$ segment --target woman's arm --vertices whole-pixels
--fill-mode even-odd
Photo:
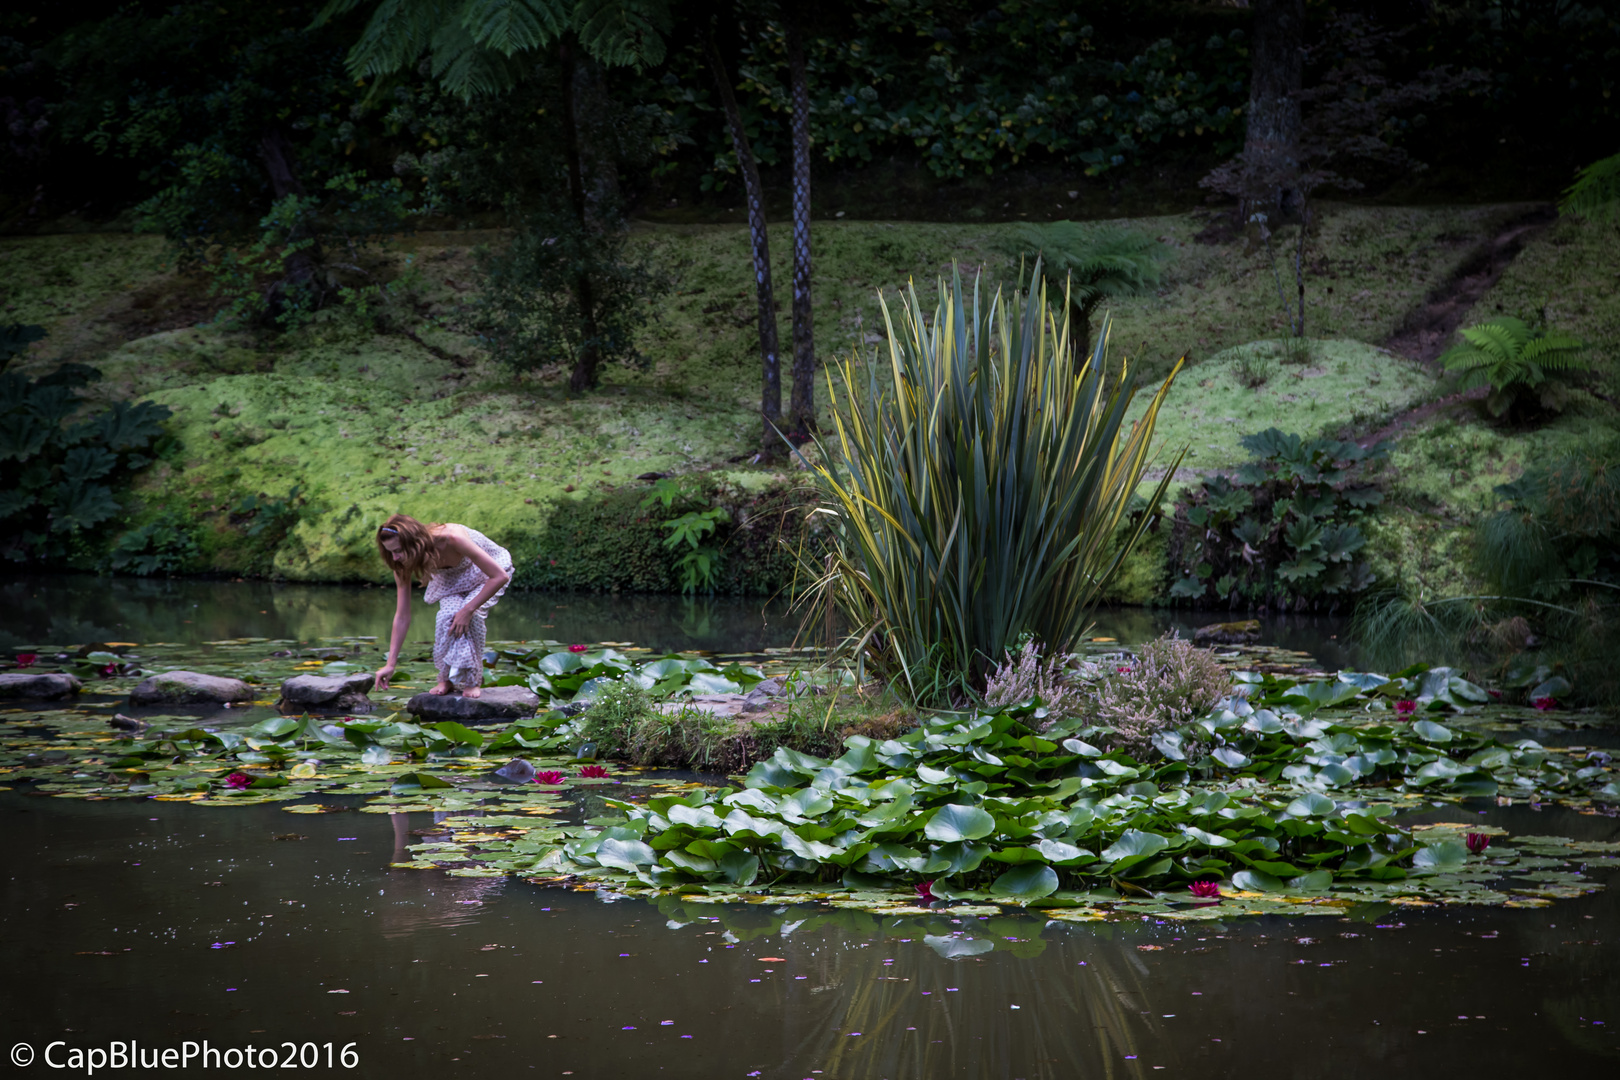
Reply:
[[[452,618],[449,631],[456,636],[463,635],[480,606],[510,582],[510,574],[505,570],[486,552],[467,537],[448,531],[445,535],[446,547],[457,554],[467,557],[485,574],[487,579],[482,587]]]
[[[396,612],[393,620],[389,647],[385,665],[375,673],[375,690],[389,690],[389,680],[396,671],[398,658],[411,622],[410,594],[411,580],[396,569],[394,573],[397,593]]]

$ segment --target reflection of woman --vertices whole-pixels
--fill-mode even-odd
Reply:
[[[465,697],[477,698],[481,693],[487,615],[510,583],[513,565],[509,552],[475,530],[456,524],[428,525],[406,515],[394,514],[379,528],[376,537],[380,554],[393,571],[397,590],[397,603],[386,664],[376,673],[376,688],[385,690],[397,667],[398,657],[411,622],[410,590],[413,580],[420,577],[425,585],[425,601],[441,606],[436,621],[433,660],[440,682],[428,692],[441,695],[460,689]]]

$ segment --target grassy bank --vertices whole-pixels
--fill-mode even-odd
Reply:
[[[175,553],[177,570],[269,574],[293,580],[377,580],[381,571],[368,541],[376,523],[396,509],[437,520],[464,520],[505,541],[521,556],[519,582],[564,587],[655,589],[673,587],[660,521],[673,513],[640,507],[649,471],[688,478],[690,499],[749,515],[757,523],[728,564],[727,592],[778,586],[787,561],[772,558],[767,509],[791,502],[802,473],[747,464],[758,439],[758,378],[746,230],[731,226],[643,226],[635,235],[676,284],[639,343],[646,366],[610,369],[599,391],[571,397],[555,372],[518,378],[493,366],[470,333],[453,328],[477,284],[472,249],[499,238],[490,232],[428,232],[401,240],[390,258],[417,268],[402,332],[382,333],[337,312],[294,334],[272,339],[215,325],[203,282],[164,269],[162,242],[150,237],[98,234],[0,239],[0,315],[50,330],[21,364],[34,373],[67,359],[98,365],[107,376],[94,390],[104,397],[148,396],[170,407],[181,450],[146,471],[129,508],[131,522],[169,521],[196,544]],[[1161,416],[1160,445],[1189,447],[1189,476],[1242,461],[1239,437],[1269,426],[1307,433],[1368,431],[1444,389],[1430,370],[1379,350],[1413,308],[1460,269],[1477,244],[1523,210],[1520,206],[1390,208],[1327,206],[1308,255],[1308,317],[1316,344],[1304,365],[1268,354],[1284,323],[1266,252],[1239,238],[1209,245],[1195,239],[1207,222],[1195,214],[1132,220],[1175,250],[1160,290],[1114,303],[1115,349],[1151,379],[1186,352],[1190,365]],[[1464,571],[1454,535],[1528,459],[1616,424],[1613,407],[1590,398],[1535,432],[1491,426],[1468,413],[1441,416],[1405,435],[1393,461],[1391,506],[1375,539],[1386,573],[1455,578]],[[999,281],[1013,272],[1001,251],[1007,226],[830,221],[816,223],[818,349],[825,357],[882,342],[877,293],[914,277],[922,288],[954,264]],[[1614,396],[1620,317],[1615,285],[1620,262],[1611,230],[1561,221],[1534,241],[1467,321],[1502,312],[1549,321],[1600,346],[1600,389]],[[1148,600],[1161,586],[1148,551],[1121,595]],[[788,282],[787,244],[777,244],[778,283]]]

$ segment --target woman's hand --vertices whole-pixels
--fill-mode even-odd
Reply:
[[[397,670],[395,665],[388,664],[378,670],[375,674],[374,690],[390,690],[389,681]]]
[[[457,637],[464,636],[467,632],[472,619],[476,613],[476,608],[471,604],[467,604],[455,613],[450,622],[449,631],[451,635]]]

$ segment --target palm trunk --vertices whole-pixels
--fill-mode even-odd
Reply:
[[[577,227],[583,235],[590,227],[582,172],[574,84],[577,59],[572,43],[566,36],[557,48],[561,68],[560,81],[563,100],[562,117],[564,132],[565,157],[570,199]],[[570,390],[577,393],[596,386],[599,355],[594,295],[588,270],[582,266],[575,275],[574,292],[579,314],[582,343],[570,376]]]
[[[1254,0],[1251,88],[1244,152],[1245,171],[1252,181],[1244,202],[1254,204],[1267,203],[1270,211],[1286,216],[1300,212],[1301,195],[1292,179],[1297,175],[1301,126],[1301,92],[1303,59],[1303,0]],[[1245,205],[1245,217],[1260,206]]]
[[[710,29],[705,38],[706,51],[731,136],[743,181],[751,239],[758,311],[758,327],[763,364],[762,425],[761,454],[767,461],[777,456],[780,442],[781,398],[779,347],[762,185],[725,65]]]
[[[793,233],[794,255],[792,309],[793,355],[789,425],[796,441],[806,441],[817,429],[815,410],[814,385],[817,366],[813,341],[811,242],[811,173],[808,81],[802,41],[797,24],[790,19],[785,30],[792,105]]]

